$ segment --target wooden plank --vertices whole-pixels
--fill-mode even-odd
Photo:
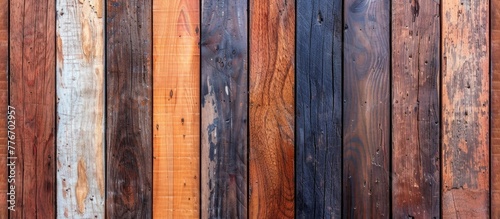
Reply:
[[[341,218],[342,153],[342,35],[343,31],[342,20],[342,0],[332,0],[297,0],[297,49],[296,54],[297,68],[296,131],[297,135],[296,168],[296,218]]]
[[[416,0],[408,1],[401,1],[393,0],[392,5],[392,125],[392,189],[392,215],[396,218],[440,218],[440,185],[439,136],[440,108],[439,101],[440,53],[440,10],[439,2],[424,2]]]
[[[202,18],[201,39],[202,65],[202,183],[202,218],[247,218],[248,213],[247,158],[247,139],[248,75],[247,71],[248,59],[247,39],[248,35],[247,22],[247,0],[202,0]]]
[[[390,211],[389,171],[390,148],[390,65],[390,4],[390,0],[369,1],[345,0],[344,9],[345,21],[344,52],[344,118],[343,141],[344,145],[343,162],[343,215],[348,218],[388,218]]]
[[[90,218],[104,218],[104,212],[104,124],[104,0],[83,1],[59,0],[56,5],[57,13],[57,73],[56,77],[57,107],[57,207],[57,218],[73,218],[77,217]]]
[[[152,6],[151,0],[108,0],[107,4],[106,19],[106,49],[107,55],[106,60],[107,68],[106,72],[107,96],[106,141],[107,150],[106,169],[106,218],[150,218],[152,214],[152,89],[152,24],[151,20]]]
[[[500,0],[491,0],[491,44],[491,76],[492,81],[491,84],[491,184],[491,218],[500,218]]]
[[[0,0],[0,51],[4,51],[0,55],[0,115],[7,115],[8,100],[9,95],[8,90],[8,65],[9,61],[8,56],[8,45],[9,37],[8,33],[9,23],[8,21],[9,17],[9,0]],[[0,180],[0,200],[6,200],[0,203],[0,219],[4,219],[8,217],[8,209],[7,200],[8,184],[7,180],[8,178],[7,163],[7,141],[8,143],[7,134],[7,116],[1,116],[0,119],[0,140],[0,166],[5,167],[0,170],[0,178],[4,180]]]
[[[295,68],[294,60],[295,46],[295,7],[294,2],[283,0],[274,1],[258,0],[250,0],[250,9],[250,93],[250,122],[250,159],[249,218],[289,218],[294,217],[294,195],[295,191],[294,178],[294,104]]]
[[[15,186],[16,200],[15,211],[10,212],[10,218],[55,218],[55,212],[55,93],[55,12],[55,1],[43,0],[10,0],[10,105],[15,107],[16,123],[15,136],[16,175],[15,182],[10,186]]]
[[[199,42],[200,38],[199,0],[169,0],[169,1],[153,1],[153,76],[154,80],[153,87],[153,151],[154,155],[153,164],[153,218],[198,218],[200,203],[200,165],[200,139],[200,92]]]
[[[442,130],[443,135],[442,144],[442,212],[444,218],[489,218],[489,99],[489,0],[473,0],[469,1],[447,0],[442,3],[442,60],[442,76],[443,80],[442,99]]]

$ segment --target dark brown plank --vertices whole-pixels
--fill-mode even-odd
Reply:
[[[439,87],[440,65],[439,51],[440,35],[440,9],[439,2],[414,0],[408,1],[401,1],[393,0],[392,5],[392,123],[392,183],[393,187],[392,196],[392,212],[394,218],[439,218],[440,210],[440,186],[439,135]]]
[[[294,65],[295,41],[295,6],[293,1],[283,0],[272,1],[262,0],[250,0],[250,9],[250,112],[250,203],[249,214],[250,218],[290,218],[294,216],[294,110],[294,99],[295,69]]]
[[[15,107],[16,134],[15,138],[16,174],[15,183],[9,184],[15,186],[16,200],[16,210],[10,212],[10,218],[55,218],[55,212],[55,120],[55,1],[43,0],[10,0],[10,105]]]
[[[342,150],[342,35],[343,31],[342,20],[342,0],[297,0],[297,41],[296,60],[297,64],[296,133],[297,144],[296,153],[296,203],[296,218],[341,218]]]
[[[491,218],[500,218],[500,0],[492,0],[491,3],[491,55],[491,80],[492,78],[491,87],[491,184]]]
[[[442,91],[442,130],[443,135],[442,144],[442,205],[443,217],[464,218],[487,218],[489,214],[489,106],[489,17],[489,0],[475,0],[467,1],[449,0],[442,2],[442,67],[443,86]]]
[[[343,140],[344,146],[343,169],[343,215],[348,218],[388,218],[390,211],[389,170],[390,148],[390,76],[390,65],[389,61],[390,51],[390,4],[390,0],[370,1],[346,0],[344,8],[345,21],[344,52],[344,119]]]
[[[9,25],[9,13],[8,0],[0,0],[0,51],[4,51],[0,53],[0,115],[7,115],[8,101],[9,97],[8,86],[8,65],[9,61],[8,56],[8,45],[9,37],[8,33]],[[7,201],[8,185],[8,174],[7,163],[7,147],[8,143],[7,122],[7,116],[1,116],[0,119],[0,140],[0,166],[4,167],[0,171],[0,178],[4,180],[0,180],[0,200],[6,200],[0,203],[0,219],[4,219],[8,217],[8,205]]]
[[[247,202],[248,196],[247,175],[247,137],[248,77],[247,68],[248,64],[247,31],[247,0],[203,0],[201,37],[202,103],[202,211],[202,218],[247,218],[248,208]]]
[[[152,68],[152,61],[151,0],[110,0],[107,2],[106,29],[107,55],[106,59],[107,67],[107,110],[106,139],[107,143],[106,188],[107,195],[106,204],[106,218],[151,218],[152,212]]]

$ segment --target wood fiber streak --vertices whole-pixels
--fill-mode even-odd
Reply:
[[[295,6],[293,1],[283,0],[271,1],[259,0],[251,0],[250,5],[250,119],[250,186],[249,190],[250,198],[249,218],[294,218],[294,195],[295,191],[294,176],[294,103],[295,69],[294,65],[295,41]]]
[[[296,60],[297,64],[296,133],[297,144],[296,153],[296,203],[296,218],[341,218],[342,150],[342,35],[343,31],[342,22],[342,0],[336,0],[298,0],[297,5],[297,41]]]
[[[55,68],[56,64],[55,35],[55,1],[49,0],[10,0],[10,105],[16,108],[16,140],[16,173],[15,184],[16,202],[16,210],[10,212],[10,218],[55,218],[55,212],[55,133]]]
[[[168,0],[168,1],[153,1],[153,140],[153,218],[198,218],[200,203],[200,139],[200,85],[199,34],[200,36],[199,0]]]
[[[106,218],[151,218],[152,212],[152,137],[152,61],[151,0],[107,0],[106,29],[107,54],[106,61],[107,99],[106,138],[107,145],[106,174]]]
[[[248,81],[247,14],[247,0],[203,0],[201,37],[202,65],[202,181],[202,218],[247,218],[248,214],[247,158],[247,137],[248,125],[247,121],[248,93]]]
[[[443,18],[442,23],[442,76],[443,80],[442,97],[442,182],[442,213],[444,218],[489,218],[489,63],[489,1],[483,0],[460,1],[456,0],[444,0],[442,7]]]
[[[104,176],[104,46],[104,0],[79,1],[75,0],[57,0],[57,14],[57,73],[56,77],[57,95],[57,218],[73,218],[77,217],[90,218],[104,218]]]
[[[346,0],[344,7],[345,22],[344,51],[344,117],[343,142],[344,146],[343,167],[343,215],[348,218],[388,218],[390,211],[389,173],[390,147],[390,69],[390,0],[373,1],[365,0]]]
[[[9,15],[8,6],[9,0],[0,0],[0,51],[4,51],[0,53],[0,115],[7,115],[8,99],[8,77],[7,75],[9,66],[8,65],[9,58],[8,57],[8,33],[9,23],[8,24]],[[4,180],[0,180],[0,200],[6,200],[1,202],[0,203],[0,219],[4,219],[8,217],[7,201],[8,184],[7,180],[8,176],[7,161],[7,144],[8,140],[7,125],[7,116],[0,116],[0,166],[3,166],[0,170],[0,178]]]
[[[491,184],[491,218],[500,218],[500,0],[491,0],[490,14],[491,16],[491,66],[492,79],[491,86]]]
[[[392,186],[392,209],[393,217],[398,218],[408,217],[421,218],[439,218],[440,212],[440,194],[439,117],[440,107],[439,103],[440,51],[440,19],[439,2],[418,0],[404,1],[395,0],[392,4],[392,121]]]

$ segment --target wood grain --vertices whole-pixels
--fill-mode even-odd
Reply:
[[[442,24],[442,76],[443,80],[442,97],[442,131],[443,135],[442,144],[442,213],[444,218],[489,218],[489,41],[489,1],[474,0],[463,2],[453,0],[443,1],[442,8],[443,19]]]
[[[199,34],[200,30],[199,7],[199,0],[170,0],[168,1],[153,1],[153,140],[153,218],[198,218],[200,203],[200,168],[199,164],[200,160],[200,107],[199,103],[200,99]]]
[[[440,61],[439,55],[440,33],[440,19],[439,2],[411,0],[412,1],[393,1],[392,6],[392,157],[392,205],[393,218],[440,218],[440,192],[439,127],[440,117],[439,93]]]
[[[0,0],[0,51],[4,51],[0,53],[0,115],[7,115],[8,100],[9,95],[8,90],[8,65],[9,61],[8,56],[8,45],[9,37],[8,33],[9,25],[9,0]],[[4,219],[8,217],[7,200],[8,185],[7,180],[8,174],[7,168],[2,168],[0,171],[0,178],[4,180],[0,180],[0,200],[6,200],[0,203],[0,219]],[[0,119],[0,140],[0,166],[5,167],[7,166],[7,144],[8,140],[7,125],[7,116],[1,116]]]
[[[57,11],[57,73],[56,77],[57,107],[57,208],[57,218],[104,218],[104,176],[104,62],[104,0],[83,1],[71,0],[59,0],[56,7]]]
[[[341,218],[342,156],[342,35],[343,31],[342,20],[342,1],[338,0],[333,1],[329,0],[298,0],[297,5],[297,47],[296,54],[297,70],[296,75],[297,79],[296,106],[296,137],[297,141],[296,150],[296,218]]]
[[[106,175],[106,218],[151,218],[152,212],[152,107],[152,25],[151,21],[152,5],[151,0],[108,0],[107,4],[106,19],[106,48],[107,52],[106,61],[107,67],[106,74],[107,92],[106,139],[107,144]]]
[[[500,218],[500,0],[491,0],[490,14],[491,16],[491,69],[492,78],[491,87],[491,161],[491,218]]]
[[[390,0],[371,1],[345,0],[344,9],[345,22],[344,51],[344,117],[343,142],[344,146],[343,159],[343,215],[348,218],[388,218],[390,211],[389,171],[390,148],[390,61]]]
[[[249,193],[250,197],[249,218],[290,218],[294,216],[294,115],[295,111],[294,106],[295,68],[294,62],[295,43],[295,7],[294,2],[283,0],[271,2],[263,0],[250,0],[250,96],[250,122],[250,184]]]
[[[10,9],[10,105],[16,108],[16,155],[16,173],[15,184],[16,200],[16,210],[10,212],[10,218],[55,218],[55,212],[55,133],[55,68],[56,64],[55,35],[55,1],[43,0],[10,0]]]
[[[202,18],[201,39],[202,65],[202,169],[202,218],[247,218],[248,214],[247,157],[247,140],[248,76],[247,70],[248,62],[248,55],[247,41],[248,37],[247,18],[247,0],[202,0]]]

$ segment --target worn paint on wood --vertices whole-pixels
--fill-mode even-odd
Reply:
[[[199,103],[200,99],[199,35],[200,29],[199,22],[199,0],[171,0],[167,1],[153,1],[153,76],[154,80],[153,87],[153,150],[154,154],[153,167],[153,218],[198,218],[200,203],[200,171],[199,166],[200,158],[200,107]]]
[[[487,218],[489,214],[489,80],[489,1],[477,0],[465,1],[449,0],[442,3],[442,72],[443,83],[442,94],[442,169],[442,213],[444,218]]]
[[[16,173],[15,184],[16,202],[16,210],[10,212],[10,218],[55,218],[55,145],[55,68],[56,64],[55,35],[55,1],[49,0],[10,0],[10,103],[16,110],[16,127],[15,131],[16,153]]]
[[[491,87],[491,184],[491,218],[500,218],[500,0],[491,0],[490,14],[491,16],[491,69],[492,78]]]
[[[392,212],[394,218],[440,218],[440,191],[439,128],[440,114],[439,95],[440,60],[439,56],[440,32],[440,10],[439,2],[430,1],[426,2],[416,0],[406,1],[396,1],[392,2],[392,122],[392,183],[393,187],[392,196]]]
[[[9,15],[8,0],[0,0],[0,51],[4,51],[0,53],[0,115],[7,115],[8,99],[8,79],[7,75],[8,71],[8,35],[8,24]],[[6,200],[0,203],[0,219],[4,219],[8,217],[7,193],[8,183],[7,184],[8,173],[7,168],[2,168],[0,171],[0,180],[0,200]],[[0,166],[6,167],[7,163],[7,144],[8,140],[7,125],[7,116],[1,116],[0,119],[0,140]]]
[[[345,19],[344,54],[344,114],[343,141],[344,145],[343,170],[343,215],[348,218],[388,218],[390,211],[389,171],[390,149],[390,61],[390,0],[368,1],[346,0],[344,8]]]
[[[104,97],[104,0],[79,1],[71,0],[59,0],[56,7],[57,11],[57,73],[56,77],[57,101],[57,214],[58,218],[73,218],[77,217],[90,218],[104,218],[104,210]]]
[[[152,109],[152,59],[151,0],[108,0],[107,4],[106,21],[106,44],[107,54],[106,61],[107,65],[106,76],[107,89],[106,142],[107,151],[106,168],[106,218],[150,218],[152,214]]]
[[[249,193],[250,197],[249,218],[289,218],[294,216],[294,195],[295,191],[294,178],[294,102],[295,68],[294,63],[295,43],[295,6],[293,1],[281,0],[271,2],[263,0],[250,0],[250,89],[250,123],[250,184]]]
[[[248,64],[247,31],[247,0],[203,0],[202,5],[201,51],[202,51],[202,158],[202,218],[247,218],[248,200],[247,172],[247,137],[248,77],[247,68]]]
[[[341,218],[342,152],[342,35],[343,31],[342,20],[342,0],[336,0],[298,0],[297,5],[297,41],[296,60],[297,64],[296,133],[297,144],[296,153],[296,218]]]

